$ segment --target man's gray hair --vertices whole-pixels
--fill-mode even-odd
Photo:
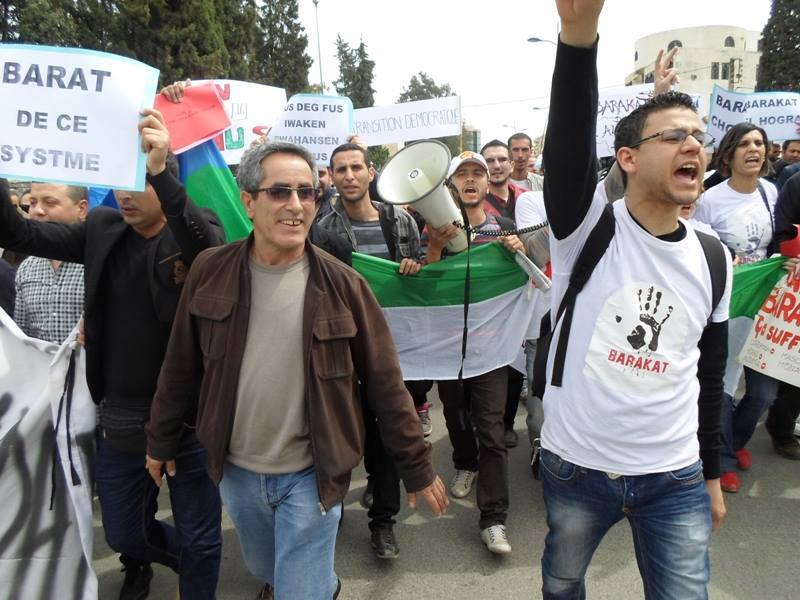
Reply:
[[[293,143],[278,141],[268,141],[249,148],[243,155],[238,168],[236,179],[241,190],[251,192],[259,188],[263,179],[267,175],[261,165],[262,161],[271,155],[279,153],[295,155],[303,159],[310,167],[315,188],[319,188],[319,178],[315,160],[312,154],[304,147]]]

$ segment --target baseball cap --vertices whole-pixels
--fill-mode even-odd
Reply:
[[[488,173],[488,166],[482,155],[471,151],[465,151],[460,154],[452,158],[447,175],[448,180],[453,174],[462,164],[470,162],[478,164]]]

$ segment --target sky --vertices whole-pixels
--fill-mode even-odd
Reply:
[[[532,138],[541,134],[545,125],[555,49],[552,44],[526,42],[531,36],[555,41],[559,22],[554,0],[406,0],[399,2],[356,0],[318,0],[320,47],[318,43],[313,0],[299,0],[300,19],[308,36],[308,53],[315,60],[309,72],[309,82],[320,83],[318,57],[321,53],[323,81],[330,93],[335,93],[332,83],[339,75],[335,47],[337,34],[354,47],[362,38],[375,65],[375,105],[393,104],[412,76],[423,70],[439,84],[448,83],[461,98],[462,114],[468,125],[481,129],[482,142],[495,138],[506,139],[513,131],[525,130]],[[600,89],[621,86],[634,65],[634,47],[636,40],[649,34],[678,28],[709,25],[739,26],[760,33],[769,17],[771,0],[606,0],[599,26],[598,70]]]

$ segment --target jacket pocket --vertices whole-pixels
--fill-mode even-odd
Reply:
[[[350,340],[356,335],[357,329],[351,314],[345,314],[319,320],[314,324],[312,350],[313,371],[322,379],[330,379],[352,375],[354,369],[350,349]]]
[[[226,347],[228,326],[234,303],[233,301],[217,298],[195,296],[189,303],[189,312],[195,319],[196,328],[201,349],[205,358],[213,360],[218,359],[224,355]]]

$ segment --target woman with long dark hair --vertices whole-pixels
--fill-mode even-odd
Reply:
[[[711,226],[734,256],[736,263],[754,262],[767,259],[773,250],[774,226],[773,214],[778,192],[773,184],[763,178],[769,167],[766,157],[769,141],[764,129],[750,123],[740,123],[729,129],[721,141],[716,156],[716,168],[727,179],[701,195],[694,218]],[[773,402],[777,392],[778,381],[740,364],[737,359],[752,322],[749,318],[738,318],[729,321],[729,351],[725,382],[725,398],[722,411],[722,434],[723,442],[721,488],[727,492],[737,492],[741,486],[736,469],[745,470],[751,468],[752,460],[746,446],[762,414]],[[733,397],[743,370],[747,391],[736,406]]]

